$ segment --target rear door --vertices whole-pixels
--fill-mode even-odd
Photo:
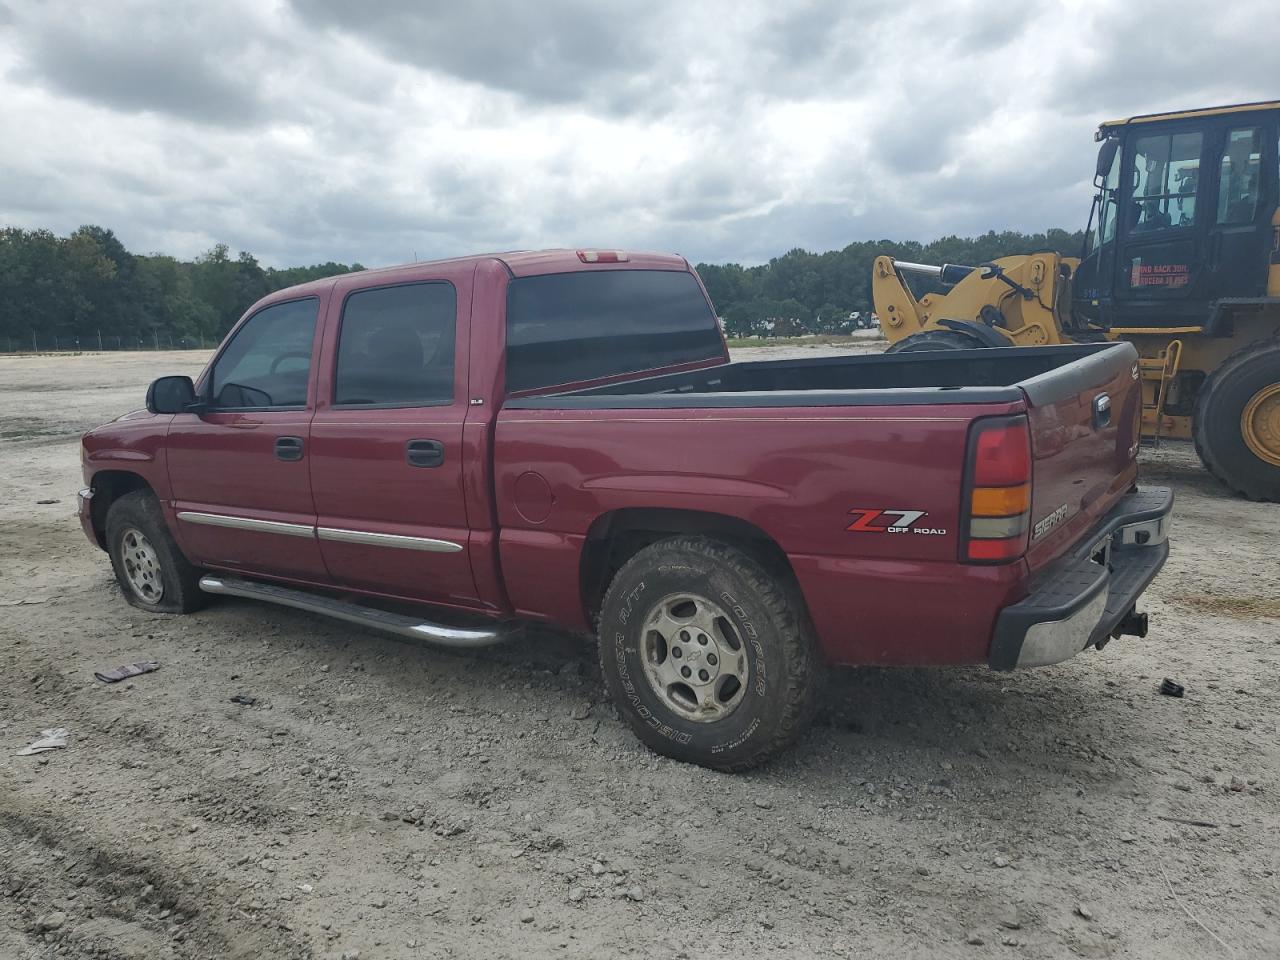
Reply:
[[[1028,398],[1033,458],[1031,528],[1027,560],[1033,570],[1049,562],[1078,541],[1134,483],[1137,473],[1136,457],[1139,439],[1140,393],[1136,352],[1129,344],[1119,344],[1020,384]]]
[[[321,582],[328,578],[314,534],[315,512],[308,469],[310,421],[314,410],[313,368],[319,351],[316,323],[323,301],[315,296],[268,305],[245,320],[219,352],[201,386],[209,407],[203,414],[175,414],[166,438],[168,468],[183,549],[197,562],[239,569],[249,573]]]
[[[469,276],[458,274],[375,287],[361,286],[359,277],[338,283],[330,313],[335,335],[328,336],[317,412],[312,425],[311,473],[317,512],[317,531],[324,560],[335,581],[345,586],[417,600],[463,606],[476,605],[476,591],[470,563],[468,526],[463,487],[463,424],[466,414],[466,354],[471,294]]]

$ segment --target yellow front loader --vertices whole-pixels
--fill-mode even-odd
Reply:
[[[1141,358],[1144,439],[1191,439],[1206,467],[1225,484],[1250,499],[1280,501],[1280,105],[1279,101],[1137,117],[1101,124],[1094,204],[1081,258],[1045,252],[1003,258],[978,266],[914,264],[879,256],[873,266],[872,299],[890,351],[1045,345],[1119,338],[1133,343]],[[915,276],[936,289],[917,298],[907,281]]]

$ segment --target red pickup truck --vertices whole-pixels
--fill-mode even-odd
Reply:
[[[146,408],[85,434],[80,514],[88,538],[108,552],[126,599],[142,609],[187,614],[214,593],[258,598],[457,648],[494,643],[531,620],[598,635],[602,673],[614,701],[642,740],[661,753],[721,769],[745,769],[779,752],[810,718],[826,665],[986,664],[1000,670],[1053,663],[1147,627],[1134,603],[1166,559],[1170,491],[1136,486],[1140,394],[1135,350],[1123,343],[731,363],[714,310],[696,273],[679,256],[572,250],[479,256],[342,275],[277,292],[251,307],[199,378],[163,377],[150,386]]]

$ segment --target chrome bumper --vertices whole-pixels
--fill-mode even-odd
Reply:
[[[1070,555],[1039,575],[1029,597],[1000,611],[989,656],[990,667],[999,670],[1048,665],[1066,660],[1088,647],[1098,646],[1123,631],[1139,597],[1167,560],[1172,493],[1168,488],[1141,488],[1123,498],[1082,541]]]

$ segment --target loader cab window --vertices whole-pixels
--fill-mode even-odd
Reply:
[[[1130,169],[1132,196],[1127,210],[1130,233],[1194,227],[1196,220],[1196,197],[1198,186],[1202,136],[1199,132],[1146,136],[1137,139]]]
[[[1218,191],[1217,224],[1252,224],[1257,210],[1262,158],[1261,149],[1262,141],[1260,128],[1252,127],[1229,130],[1220,161]]]
[[[1088,250],[1094,250],[1114,240],[1118,215],[1118,204],[1117,191],[1120,179],[1121,161],[1121,151],[1116,150],[1095,202],[1095,210],[1096,222],[1093,230],[1089,236],[1090,242]]]

